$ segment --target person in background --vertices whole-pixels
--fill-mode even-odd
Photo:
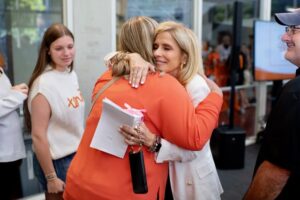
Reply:
[[[220,54],[216,51],[216,47],[214,46],[212,46],[211,49],[212,49],[209,53],[205,62],[205,73],[207,77],[214,81],[215,81],[217,72],[216,68],[220,67],[221,62],[220,58]]]
[[[284,200],[296,199],[299,197],[300,179],[300,112],[300,69],[298,69],[297,69],[295,78],[284,85],[280,93],[276,104],[272,109],[266,125],[263,141],[258,155],[254,173],[254,177],[244,198],[246,200],[267,200],[271,199]],[[285,53],[285,59],[296,65],[299,68],[300,66],[300,58],[299,54],[300,50],[300,10],[298,9],[290,13],[279,13],[275,14],[275,20],[281,25],[286,26],[286,32],[282,35],[281,40],[287,45],[287,49]]]
[[[228,32],[223,32],[225,33],[221,34],[221,41],[218,46],[217,44],[216,51],[218,51],[219,52],[221,61],[223,62],[227,62],[228,57],[230,56],[232,47],[231,42],[231,34]]]
[[[160,23],[156,29],[153,47],[153,52],[156,65],[158,69],[175,77],[186,89],[194,105],[196,106],[211,92],[204,78],[203,67],[199,56],[200,52],[197,38],[194,33],[183,25],[179,23],[170,21]],[[173,144],[162,138],[161,141],[161,147],[156,156],[156,162],[160,163],[169,161],[169,170],[170,182],[174,199],[177,200],[215,200],[220,199],[220,196],[223,191],[214,162],[211,151],[209,141],[205,145],[200,151],[189,151],[181,148]],[[141,142],[150,147],[152,146],[145,141],[151,141],[154,134],[149,131],[146,127],[141,128],[139,135],[135,134],[134,128],[126,127],[121,132],[128,139],[132,134],[137,138],[133,141],[138,141],[138,143],[134,143],[130,140],[126,140],[129,145],[137,144]],[[183,61],[179,58],[185,57]],[[172,197],[166,197],[168,200]]]
[[[241,52],[244,54],[245,58],[244,57],[245,61],[244,62],[245,68],[243,71],[243,76],[244,78],[243,85],[250,86],[252,83],[253,85],[253,79],[251,70],[252,66],[251,54],[250,50],[248,46],[244,44],[242,44],[241,47]],[[250,106],[249,102],[248,93],[248,89],[246,89],[242,90],[244,91],[240,90],[241,102],[241,107],[246,108]]]
[[[158,150],[160,137],[165,138],[173,143],[185,148],[194,150],[200,149],[205,145],[217,123],[222,101],[222,94],[220,88],[211,82],[213,92],[210,92],[207,98],[198,107],[194,108],[188,95],[185,90],[176,79],[167,74],[163,75],[156,73],[152,74],[147,77],[147,83],[138,89],[131,87],[126,79],[123,75],[129,75],[129,60],[126,53],[123,55],[117,55],[113,58],[114,62],[122,61],[119,65],[112,64],[109,70],[104,73],[98,80],[95,85],[93,92],[94,97],[98,92],[108,81],[112,80],[112,76],[120,76],[120,78],[103,92],[96,101],[87,119],[85,131],[81,143],[68,171],[66,188],[64,195],[64,200],[79,199],[96,199],[129,200],[138,199],[143,200],[164,199],[165,188],[168,172],[168,163],[155,163],[153,152]],[[148,187],[148,192],[144,194],[135,194],[133,190],[129,164],[129,154],[130,148],[128,148],[123,159],[90,147],[91,142],[102,114],[102,99],[106,97],[122,107],[126,103],[136,109],[144,109],[144,123],[151,131],[158,134],[150,141],[144,141],[152,145],[150,149],[144,146],[140,147],[143,152]],[[157,26],[157,22],[149,17],[140,16],[131,18],[122,26],[119,41],[122,52],[137,52],[147,61],[153,63],[153,59],[152,48],[154,36],[154,31]],[[135,128],[136,134],[141,127]],[[135,139],[132,135],[127,140]],[[184,56],[178,59],[185,60]],[[119,128],[120,127],[116,127],[116,132]]]
[[[20,182],[15,180],[20,180],[20,174],[19,170],[22,162],[22,159],[26,156],[25,152],[25,148],[21,123],[18,112],[19,107],[23,104],[23,102],[27,97],[28,92],[28,88],[26,84],[22,83],[14,86],[12,86],[10,81],[4,72],[5,62],[4,57],[0,52],[0,192],[1,198],[8,200],[20,198],[21,196],[20,186]]]
[[[62,24],[53,24],[45,32],[40,48],[36,65],[29,82],[29,95],[27,104],[25,104],[25,117],[27,126],[31,132],[33,144],[34,155],[34,166],[35,174],[45,191],[46,199],[53,199],[62,198],[62,193],[64,190],[66,174],[70,163],[78,147],[83,132],[84,116],[84,100],[79,89],[77,76],[73,69],[73,61],[75,53],[74,40],[73,34]]]
[[[231,53],[229,57],[226,64],[227,68],[230,72],[232,74],[234,69],[235,73],[234,72],[235,76],[231,75],[228,79],[228,84],[226,85],[231,85],[233,80],[230,78],[234,77],[236,79],[235,80],[234,84],[238,86],[244,85],[245,83],[245,78],[244,73],[247,68],[249,63],[247,55],[245,53],[244,45],[242,45],[238,57],[238,64],[237,66],[233,66],[232,61],[232,55]],[[248,106],[248,100],[246,94],[245,89],[238,89],[237,94],[235,97],[234,110],[239,112],[241,114],[245,114],[246,110],[245,110]]]
[[[232,41],[231,34],[228,32],[223,32],[225,33],[221,34],[221,40],[220,44],[217,45],[216,50],[219,53],[220,57],[220,64],[215,70],[216,79],[216,83],[220,86],[227,86],[229,75],[229,70],[227,65],[226,64],[231,53],[232,48],[231,39]]]
[[[202,48],[201,52],[203,53],[200,54],[203,60],[205,60],[210,52],[211,52],[212,48],[212,47],[209,41],[205,40],[203,40],[202,43]]]

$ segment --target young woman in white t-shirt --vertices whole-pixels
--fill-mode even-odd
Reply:
[[[35,153],[34,162],[34,166],[35,174],[45,191],[46,199],[61,197],[65,184],[65,179],[67,170],[80,142],[83,131],[84,117],[84,101],[80,91],[76,74],[73,69],[73,61],[75,53],[73,34],[63,24],[53,24],[45,32],[40,48],[37,62],[29,82],[29,94],[28,101],[25,107],[25,118],[27,126],[31,130],[33,145],[33,149]]]

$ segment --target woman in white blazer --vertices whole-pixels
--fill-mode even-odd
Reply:
[[[19,180],[19,169],[23,158],[25,158],[25,147],[23,139],[23,135],[20,118],[17,112],[20,106],[27,97],[28,89],[27,85],[23,83],[18,85],[12,86],[7,76],[5,75],[3,67],[5,66],[4,58],[0,52],[0,172],[1,198],[6,199],[16,199],[20,197],[20,186],[15,180]]]
[[[121,133],[127,138],[131,138],[131,140],[124,140],[130,145],[140,142],[149,147],[150,150],[156,152],[156,163],[169,162],[169,171],[170,181],[174,200],[218,200],[223,191],[212,156],[211,150],[208,142],[202,150],[196,151],[189,151],[181,148],[163,139],[158,139],[142,124],[138,130],[125,126],[121,129]],[[202,75],[204,75],[200,57],[201,56],[196,36],[191,30],[176,22],[162,22],[156,30],[155,39],[153,47],[153,51],[156,63],[158,69],[174,76],[186,89],[189,94],[194,105],[197,106],[208,94],[210,90]]]

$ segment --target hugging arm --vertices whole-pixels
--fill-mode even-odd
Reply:
[[[211,88],[213,92],[209,96],[207,99],[205,99],[201,106],[198,105],[195,111],[199,118],[202,122],[200,126],[202,127],[200,132],[197,136],[197,129],[192,135],[197,137],[189,142],[202,146],[199,148],[202,148],[210,137],[212,130],[216,127],[220,110],[220,106],[222,105],[222,98],[220,99],[221,95],[218,87],[212,83],[213,86],[209,88]],[[175,133],[162,134],[162,135],[171,136],[170,141],[162,140],[162,148],[159,154],[165,150],[162,149],[167,149],[171,148],[172,154],[168,159],[168,154],[161,154],[161,158],[156,159],[159,162],[171,160],[183,161],[187,161],[192,160],[195,156],[193,152],[182,152],[186,150],[180,147],[186,148],[184,146],[176,147],[175,142],[171,140],[178,137],[174,137]],[[120,132],[127,138],[127,144],[135,144],[139,142],[139,137],[142,139],[142,143],[148,147],[152,145],[154,140],[148,144],[144,138],[153,138],[153,134],[148,130],[144,131],[144,127],[140,132],[140,136],[135,132],[133,128],[130,131],[129,128],[122,130],[122,126]],[[188,130],[193,123],[193,119],[190,119],[191,121],[187,127],[184,123],[180,123],[184,128],[180,133],[183,137],[181,142],[187,139],[189,134],[189,130]],[[182,119],[184,119],[184,115],[187,113],[182,114]],[[169,115],[164,118],[170,118],[171,115]],[[170,131],[173,127],[171,128],[165,127]],[[178,118],[176,120],[174,117],[173,125]],[[172,129],[177,133],[179,130]],[[212,97],[217,98],[212,101]],[[196,150],[200,150],[196,146]],[[200,139],[201,140],[195,141],[195,140]],[[191,149],[189,146],[187,149]],[[173,108],[177,106],[174,105]],[[177,111],[172,110],[173,112]]]
[[[109,67],[112,67],[119,64],[117,60],[112,59],[116,56],[126,57],[129,61],[129,85],[130,83],[132,87],[138,88],[140,84],[144,84],[146,81],[146,77],[147,79],[148,72],[155,72],[155,66],[149,62],[148,62],[141,57],[140,54],[136,53],[127,53],[119,51],[117,52],[113,52],[106,55],[104,59],[105,65]]]
[[[174,161],[185,162],[190,161],[196,158],[196,154],[192,151],[186,150],[175,145],[162,138],[161,139],[161,147],[159,151],[156,156],[156,162],[159,163],[170,161]],[[132,127],[126,125],[122,125],[119,130],[122,135],[124,136],[125,142],[129,145],[139,145],[140,142],[149,149],[155,143],[155,139],[156,135],[149,130],[143,122],[140,127],[140,133],[136,133],[138,132]]]

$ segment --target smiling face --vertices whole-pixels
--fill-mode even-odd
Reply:
[[[53,66],[54,68],[61,71],[65,71],[71,64],[73,61],[75,52],[74,43],[74,39],[73,41],[72,37],[68,36],[64,35],[66,36],[63,36],[54,41],[50,46],[49,52],[48,53],[51,57]]]
[[[299,67],[300,67],[300,30],[295,30],[295,32],[293,33],[284,33],[281,38],[283,42],[285,42],[287,46],[287,49],[285,55],[285,59],[289,61]]]
[[[156,36],[155,41],[153,47],[153,51],[156,64],[156,65],[159,69],[176,77],[181,65],[186,63],[186,57],[185,53],[181,50],[178,44],[171,35],[170,33],[166,32],[161,32]]]

